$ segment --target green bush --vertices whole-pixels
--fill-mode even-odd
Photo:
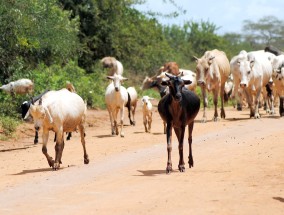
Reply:
[[[3,131],[4,137],[1,137],[1,139],[7,137],[11,137],[14,132],[15,132],[17,127],[19,123],[20,122],[11,117],[7,116],[3,117],[4,116],[0,117],[0,124]]]

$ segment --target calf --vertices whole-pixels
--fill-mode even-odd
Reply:
[[[150,100],[154,99],[147,96],[143,96],[141,100],[142,104],[143,119],[143,123],[145,128],[145,132],[149,132],[150,134],[151,130],[152,116],[152,104]]]
[[[162,84],[168,86],[170,93],[166,95],[159,101],[158,108],[159,113],[161,117],[167,124],[166,130],[167,138],[167,146],[168,158],[166,170],[166,173],[170,173],[172,170],[172,162],[171,158],[172,144],[172,128],[174,128],[179,144],[179,163],[178,167],[180,172],[185,172],[183,150],[183,144],[185,128],[188,124],[188,132],[189,154],[188,160],[189,168],[193,167],[194,161],[193,163],[192,148],[191,149],[192,141],[192,133],[194,124],[194,120],[197,115],[199,111],[200,105],[200,99],[194,92],[190,91],[184,87],[185,84],[189,84],[192,82],[189,80],[182,80],[181,77],[176,76],[168,74],[165,75],[170,79],[162,82]]]

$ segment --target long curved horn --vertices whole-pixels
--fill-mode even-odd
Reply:
[[[196,60],[198,60],[200,59],[195,56],[192,57]]]
[[[170,74],[166,72],[165,71],[165,75],[169,78],[170,78],[174,77]]]

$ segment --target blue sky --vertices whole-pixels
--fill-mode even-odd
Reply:
[[[218,27],[221,27],[218,31],[219,34],[222,34],[230,32],[239,33],[242,29],[243,21],[246,20],[257,21],[265,16],[273,15],[274,16],[281,20],[284,20],[284,0],[174,0],[178,6],[182,7],[186,12],[186,13],[175,18],[168,19],[166,18],[159,18],[159,22],[163,24],[172,24],[183,25],[184,22],[192,20],[196,22],[200,22],[201,20],[206,21],[213,23]],[[168,0],[166,0],[166,3],[161,0],[147,0],[147,3],[140,5],[134,7],[140,11],[146,11],[151,10],[157,12],[168,13],[178,11]]]

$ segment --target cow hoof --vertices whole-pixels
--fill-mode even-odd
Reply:
[[[134,127],[136,124],[136,122],[134,120],[132,124]]]
[[[217,117],[213,117],[213,121],[216,122],[220,121],[219,120],[219,118]]]
[[[166,170],[166,174],[170,174],[172,171],[172,169],[171,168],[167,168]]]
[[[202,118],[201,121],[201,123],[206,123],[207,119],[206,118]]]
[[[256,119],[260,119],[260,115],[259,114],[255,114],[254,118]]]
[[[49,166],[53,168],[54,166],[54,162],[55,162],[52,158],[49,160],[48,161]]]
[[[89,164],[89,158],[87,157],[88,158],[84,158],[84,164]]]
[[[189,168],[193,167],[194,166],[194,162],[192,157],[190,156],[187,158],[189,159],[188,164],[189,164]]]
[[[59,169],[60,167],[60,165],[57,161],[55,164],[54,162],[53,169],[54,171],[55,169],[55,171]]]
[[[124,132],[121,132],[120,136],[123,137],[124,137]]]
[[[185,168],[184,165],[179,165],[178,167],[180,172],[185,172]]]
[[[166,173],[169,174],[172,172],[172,164],[170,163],[167,164]]]

